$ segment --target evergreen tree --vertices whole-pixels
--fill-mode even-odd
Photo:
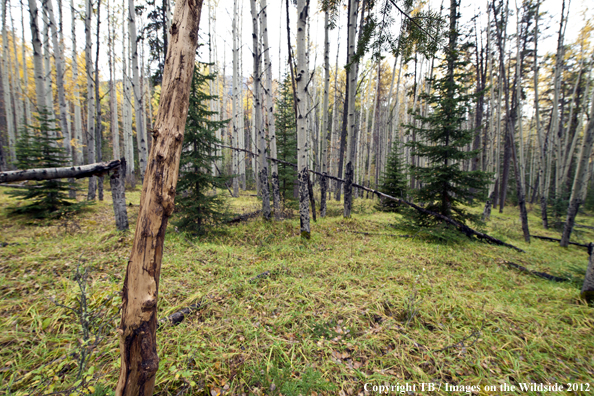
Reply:
[[[382,177],[379,190],[382,192],[397,198],[402,198],[406,199],[408,189],[407,182],[406,168],[402,156],[400,144],[396,141],[393,145],[387,161],[386,167]],[[386,212],[399,212],[403,205],[395,201],[383,199],[376,205],[378,210]]]
[[[215,131],[224,127],[228,121],[213,121],[208,118],[215,113],[208,110],[207,105],[211,99],[219,98],[208,94],[208,83],[216,77],[212,74],[207,75],[201,73],[197,64],[194,72],[190,92],[189,105],[180,164],[179,180],[177,186],[176,211],[177,216],[175,224],[186,231],[203,233],[205,225],[215,223],[225,218],[224,198],[213,191],[217,188],[225,188],[228,177],[221,174],[213,176],[211,172],[212,163],[219,159],[213,147],[221,143],[216,137]]]
[[[460,205],[470,203],[476,196],[482,194],[486,186],[488,173],[480,171],[464,171],[462,165],[464,161],[469,161],[477,155],[479,151],[464,151],[472,141],[477,131],[463,128],[463,123],[476,94],[469,94],[464,82],[468,79],[468,73],[465,72],[467,63],[461,59],[461,50],[458,45],[457,8],[457,0],[451,0],[450,13],[449,42],[445,50],[445,60],[441,65],[442,73],[440,78],[434,78],[431,82],[431,93],[424,93],[421,97],[430,103],[431,111],[424,117],[417,112],[414,117],[417,122],[406,126],[408,131],[416,134],[416,141],[409,143],[413,155],[425,158],[428,166],[411,166],[411,172],[422,184],[416,194],[419,201],[425,203],[425,208],[451,218],[462,223],[468,221],[479,222],[480,218],[467,212]],[[421,225],[434,225],[439,221],[433,217],[419,214],[418,220]]]
[[[58,124],[48,111],[40,111],[36,118],[38,122],[38,126],[28,125],[23,128],[16,146],[16,152],[17,158],[16,165],[18,169],[56,168],[68,166],[68,156],[63,146],[58,127],[52,127]],[[11,212],[17,214],[27,214],[37,218],[45,218],[54,216],[64,210],[69,211],[80,209],[84,204],[74,202],[68,199],[69,183],[62,179],[54,179],[37,182],[25,190],[8,191],[9,194],[31,202],[29,204],[10,208]]]
[[[278,159],[284,161],[292,163],[297,163],[297,141],[294,102],[292,87],[290,76],[285,75],[282,83],[279,87],[279,97],[277,100],[276,125],[277,153]],[[284,200],[289,200],[293,198],[294,185],[297,179],[297,173],[295,168],[289,165],[279,163],[278,167],[279,171],[279,185],[280,193]]]

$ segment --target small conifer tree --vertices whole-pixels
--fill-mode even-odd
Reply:
[[[68,158],[60,136],[60,131],[55,120],[48,111],[42,110],[36,117],[38,125],[27,125],[22,129],[16,145],[17,160],[16,165],[18,169],[56,168],[68,166]],[[68,192],[72,185],[63,179],[54,179],[37,182],[24,190],[9,191],[8,194],[30,202],[26,205],[9,208],[11,212],[17,214],[26,214],[36,218],[54,217],[65,211],[71,211],[79,209],[85,204],[74,202],[68,199]]]
[[[383,173],[379,190],[384,193],[397,198],[402,198],[406,199],[408,190],[407,175],[405,164],[402,158],[401,147],[399,142],[394,142],[388,158],[385,170]],[[400,212],[403,205],[393,200],[381,199],[377,206],[378,210],[386,212]]]
[[[216,137],[216,130],[224,127],[229,121],[213,121],[209,117],[216,113],[208,110],[207,105],[211,99],[219,99],[207,93],[208,82],[215,79],[215,74],[204,74],[200,72],[199,65],[196,65],[192,81],[189,101],[189,105],[180,164],[179,180],[177,185],[176,214],[175,225],[187,231],[197,233],[204,233],[206,225],[218,223],[226,217],[225,202],[223,196],[214,192],[215,188],[225,188],[228,177],[218,173],[215,177],[211,171],[212,163],[221,158],[216,155],[215,145],[221,143]]]
[[[480,171],[465,171],[462,165],[476,156],[478,151],[465,151],[475,136],[476,130],[466,128],[463,124],[476,94],[470,94],[464,81],[469,78],[466,71],[467,62],[462,59],[460,47],[458,43],[457,6],[456,0],[451,0],[450,13],[450,27],[448,33],[449,42],[445,50],[445,58],[440,67],[442,77],[431,79],[431,91],[420,96],[430,104],[430,112],[424,116],[418,112],[414,113],[415,123],[407,125],[408,132],[416,134],[416,140],[408,144],[412,150],[411,154],[426,159],[427,166],[411,166],[411,172],[422,184],[416,193],[418,200],[425,204],[425,208],[463,223],[467,221],[480,222],[480,217],[465,210],[461,205],[471,203],[473,199],[482,194],[487,184],[488,173]],[[417,213],[417,219],[420,225],[435,225],[441,222],[434,217]]]
[[[293,94],[290,76],[286,74],[279,88],[279,97],[277,101],[276,124],[277,152],[277,158],[283,161],[293,163],[297,163],[297,141]],[[279,171],[279,185],[280,193],[284,201],[293,199],[294,186],[297,179],[297,173],[295,168],[289,165],[279,163],[278,167]]]

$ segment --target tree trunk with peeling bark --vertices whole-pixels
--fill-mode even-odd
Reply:
[[[127,268],[123,288],[121,322],[118,330],[120,338],[121,368],[116,390],[116,396],[152,396],[159,361],[156,350],[157,306],[159,280],[165,235],[168,219],[173,212],[183,138],[188,109],[190,88],[194,67],[202,0],[177,0],[170,31],[171,37],[165,62],[160,103],[154,127],[153,142],[145,175],[133,247]]]

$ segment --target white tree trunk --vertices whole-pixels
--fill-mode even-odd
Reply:
[[[13,117],[12,102],[10,95],[11,92],[10,87],[10,67],[8,53],[9,53],[8,44],[8,38],[6,26],[6,20],[7,0],[2,2],[2,41],[3,45],[2,66],[2,75],[3,95],[5,112],[8,138],[9,154],[9,161],[12,162],[16,161],[16,136]]]
[[[306,126],[307,122],[306,118],[307,108],[306,106],[308,93],[307,86],[309,75],[306,62],[306,51],[305,38],[307,21],[309,9],[309,2],[305,0],[298,0],[297,5],[298,24],[297,31],[297,62],[295,74],[295,79],[297,83],[296,100],[297,149],[299,192],[300,222],[301,236],[310,239],[309,203],[308,190],[308,169],[307,165],[309,150],[307,138]]]
[[[33,50],[33,56],[34,72],[36,92],[37,111],[43,111],[47,106],[46,104],[44,74],[42,55],[42,43],[40,38],[40,34],[38,22],[38,9],[36,0],[29,0],[30,25],[31,27]]]
[[[96,115],[95,108],[95,93],[93,79],[92,45],[91,30],[93,5],[91,0],[86,0],[85,29],[85,55],[87,87],[87,163],[93,163],[96,161],[95,144],[95,119]],[[96,196],[97,182],[97,178],[93,176],[89,179],[87,200],[94,200]]]
[[[110,97],[110,110],[111,120],[110,124],[112,139],[113,159],[119,159],[121,155],[119,134],[118,117],[118,109],[115,86],[114,75],[114,64],[113,41],[114,35],[113,24],[109,1],[108,2],[107,6],[108,18],[108,45],[109,67],[110,79],[109,83]],[[128,161],[134,159],[127,159]]]
[[[239,97],[239,71],[238,44],[239,36],[237,27],[238,11],[238,7],[237,0],[234,0],[234,14],[232,22],[233,47],[232,74],[232,91],[232,134],[231,139],[233,147],[237,147],[239,139],[239,114],[238,109],[240,104]],[[232,150],[232,165],[233,181],[232,179],[233,194],[235,197],[239,197],[239,155],[236,150]]]
[[[270,149],[271,167],[271,175],[273,203],[276,218],[280,216],[280,196],[278,176],[278,167],[277,163],[274,159],[277,159],[277,146],[273,96],[272,87],[272,66],[270,58],[270,50],[268,36],[267,9],[267,0],[261,0],[261,10],[260,15],[261,27],[261,31],[263,43],[264,66],[266,77],[266,87],[265,91],[266,97],[266,104],[268,127],[268,139],[270,143]]]
[[[345,218],[351,217],[352,199],[352,186],[354,159],[355,118],[355,100],[357,85],[358,66],[357,62],[353,62],[353,57],[355,52],[356,38],[355,39],[358,9],[359,0],[350,0],[348,23],[348,58],[350,65],[347,75],[349,81],[347,119],[347,140],[346,165],[345,178],[346,182],[344,186],[344,207],[343,214]]]
[[[136,129],[139,154],[139,164],[141,176],[144,180],[144,176],[147,164],[147,136],[146,131],[141,88],[140,85],[140,72],[139,68],[136,24],[134,0],[128,0],[128,22],[129,38],[131,57],[131,63],[133,78],[134,104],[136,119]]]
[[[84,163],[83,146],[82,128],[81,111],[79,98],[78,75],[77,45],[76,42],[76,20],[73,0],[71,0],[70,3],[71,10],[72,60],[73,99],[74,113],[73,136],[75,144],[72,151],[73,161],[74,165],[80,165]]]
[[[260,182],[260,186],[262,201],[262,212],[265,219],[270,219],[270,201],[268,185],[268,166],[267,161],[265,131],[263,127],[261,95],[261,72],[260,68],[261,62],[261,55],[260,46],[258,40],[259,35],[258,28],[258,13],[256,7],[256,0],[250,0],[252,20],[252,41],[254,95],[255,120],[259,160],[260,158],[258,177]]]
[[[66,149],[68,156],[72,159],[71,155],[70,134],[68,126],[68,110],[65,93],[64,85],[64,78],[65,72],[63,52],[58,35],[58,31],[55,19],[52,1],[50,0],[43,0],[43,4],[49,18],[49,27],[51,31],[52,40],[56,69],[56,83],[58,90],[58,96],[60,112],[60,126],[62,134],[64,148]]]

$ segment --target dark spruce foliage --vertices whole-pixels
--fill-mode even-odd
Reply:
[[[279,96],[277,100],[276,122],[277,158],[280,160],[292,163],[297,163],[297,140],[293,93],[290,76],[285,75],[282,83],[279,87]],[[294,188],[297,178],[297,173],[295,168],[289,165],[278,163],[279,177],[279,190],[284,201],[293,199]]]
[[[476,94],[469,94],[465,82],[470,78],[465,71],[467,63],[461,60],[461,54],[456,43],[458,32],[454,29],[449,29],[450,44],[445,50],[445,60],[440,67],[442,77],[431,80],[431,92],[422,94],[421,98],[429,102],[430,108],[429,114],[422,116],[418,112],[414,114],[415,121],[407,126],[408,132],[416,135],[415,141],[408,143],[412,150],[411,154],[427,160],[427,166],[411,166],[411,173],[420,183],[420,187],[416,192],[416,197],[427,209],[451,218],[462,223],[469,221],[477,223],[481,221],[478,215],[472,215],[461,206],[471,203],[474,198],[482,196],[488,180],[488,174],[481,171],[465,171],[463,165],[477,156],[478,151],[467,151],[466,149],[474,138],[476,130],[468,129],[463,125]],[[416,214],[420,225],[435,225],[441,221],[431,216]]]
[[[394,142],[386,164],[386,167],[381,180],[379,190],[384,193],[394,197],[406,199],[408,191],[407,176],[407,171],[402,157],[401,148],[399,142]],[[393,200],[381,199],[377,206],[378,210],[386,212],[400,212],[403,207],[403,205]]]
[[[208,102],[219,98],[207,93],[209,81],[214,80],[215,75],[211,74],[207,75],[201,73],[198,64],[194,71],[190,94],[188,115],[186,123],[177,188],[176,209],[176,217],[174,223],[183,230],[195,233],[203,233],[206,226],[218,223],[226,217],[225,203],[222,195],[216,193],[216,188],[226,188],[226,183],[229,178],[223,175],[217,170],[213,176],[212,171],[213,163],[221,157],[216,156],[215,145],[221,143],[216,137],[216,131],[224,127],[229,121],[214,121],[209,118],[216,113],[208,110]]]
[[[66,151],[63,146],[60,130],[57,126],[57,122],[48,111],[40,111],[36,118],[38,125],[27,125],[20,131],[20,135],[16,145],[16,152],[17,158],[16,165],[18,169],[58,168],[68,166],[68,159]],[[80,209],[85,204],[76,202],[68,199],[68,191],[72,186],[64,179],[43,180],[29,185],[27,189],[10,191],[7,193],[30,203],[24,205],[9,208],[10,212],[16,214],[25,214],[35,218],[41,218],[56,217],[62,214]]]

